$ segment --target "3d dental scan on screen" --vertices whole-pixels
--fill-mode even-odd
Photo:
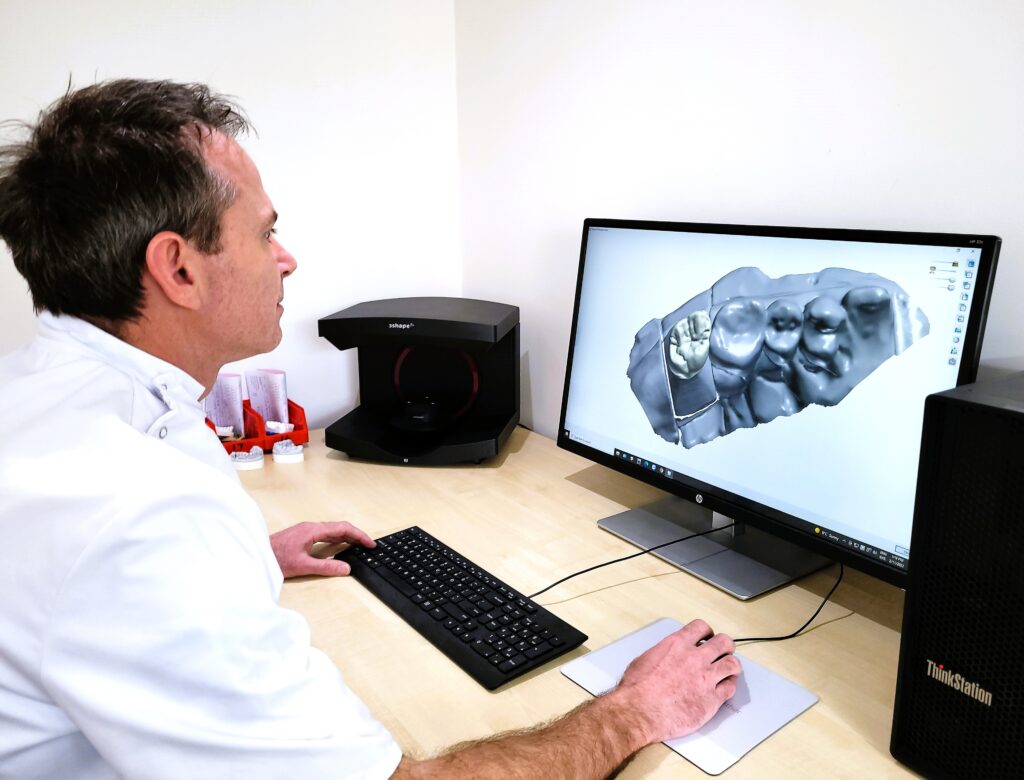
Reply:
[[[896,284],[877,275],[841,268],[827,268],[819,273],[792,274],[773,280],[756,267],[735,269],[664,318],[651,320],[636,334],[627,372],[634,392],[658,435],[689,448],[736,430],[797,413],[809,404],[835,405],[880,364],[928,334],[928,320],[920,309],[911,310],[907,294]]]
[[[602,520],[600,526],[645,548],[721,526],[722,530],[660,549],[656,554],[744,599],[839,559],[894,584],[904,585],[910,562],[910,545],[924,400],[927,395],[975,380],[1000,241],[996,236],[768,227],[588,219],[585,223],[558,445],[675,494],[664,501]]]

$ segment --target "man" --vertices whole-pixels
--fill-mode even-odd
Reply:
[[[38,336],[30,346],[0,361],[0,405],[7,417],[0,445],[0,752],[0,778],[58,777],[221,778],[606,776],[641,746],[697,729],[734,693],[739,666],[730,639],[697,620],[635,661],[618,688],[548,726],[463,747],[424,762],[405,757],[392,737],[351,692],[325,656],[310,646],[307,625],[277,603],[283,575],[348,573],[343,565],[308,555],[317,539],[373,546],[367,534],[345,523],[297,526],[267,539],[263,519],[207,426],[200,401],[224,363],[273,349],[280,340],[282,281],[297,265],[275,237],[276,214],[251,160],[233,138],[248,126],[238,109],[202,86],[121,79],[71,92],[45,111],[25,142],[0,150],[0,237],[7,243],[40,311]]]

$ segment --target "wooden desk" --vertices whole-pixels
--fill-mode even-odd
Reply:
[[[649,555],[580,576],[544,594],[538,600],[591,637],[583,647],[493,693],[485,691],[352,579],[305,578],[285,583],[282,602],[308,619],[314,644],[333,658],[350,685],[411,755],[426,757],[449,745],[547,721],[587,700],[590,696],[560,674],[559,665],[666,615],[682,622],[701,616],[717,630],[736,636],[776,635],[794,630],[810,616],[835,579],[835,567],[748,602],[741,602]],[[598,518],[660,498],[660,491],[561,450],[551,440],[519,428],[499,457],[478,466],[408,467],[361,463],[323,446],[323,431],[314,431],[303,464],[285,465],[269,461],[263,470],[242,473],[242,481],[264,511],[271,532],[301,521],[349,520],[376,537],[417,523],[519,590],[529,594],[576,570],[635,551],[630,545],[595,527]],[[903,598],[902,591],[848,569],[843,583],[807,634],[789,641],[746,645],[740,652],[818,693],[821,701],[734,765],[725,775],[730,778],[801,777],[913,777],[888,754]],[[660,744],[645,748],[622,772],[622,778],[705,777],[702,772]]]

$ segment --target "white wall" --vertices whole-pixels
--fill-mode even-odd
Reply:
[[[982,358],[982,376],[998,368],[1024,369],[1024,309],[1016,301],[1024,279],[1019,260],[1024,242],[1024,156],[1019,150],[1024,119],[1024,6],[1015,0],[911,0],[716,2],[697,0],[455,0],[465,295],[516,303],[523,309],[524,422],[551,436],[557,427],[582,223],[587,216],[999,234],[1005,239]]]
[[[281,3],[268,0],[190,1],[102,0],[92,3],[0,0],[0,119],[29,119],[64,91],[70,75],[78,87],[100,79],[127,76],[202,81],[239,99],[260,134],[243,142],[261,170],[265,187],[280,213],[280,239],[298,258],[299,269],[285,284],[284,340],[274,353],[245,361],[246,365],[276,366],[288,370],[290,395],[306,408],[312,426],[328,424],[357,403],[354,350],[342,353],[317,336],[316,319],[363,300],[412,295],[460,295],[461,267],[458,226],[453,10],[451,0],[359,0]],[[5,249],[0,247],[0,354],[24,342],[34,331],[30,298]]]

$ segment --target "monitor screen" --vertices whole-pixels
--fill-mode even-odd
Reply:
[[[974,380],[1000,241],[992,236],[741,226],[591,219],[585,220],[558,445],[833,559],[845,561],[895,584],[903,584],[912,558],[910,545],[924,397]]]

